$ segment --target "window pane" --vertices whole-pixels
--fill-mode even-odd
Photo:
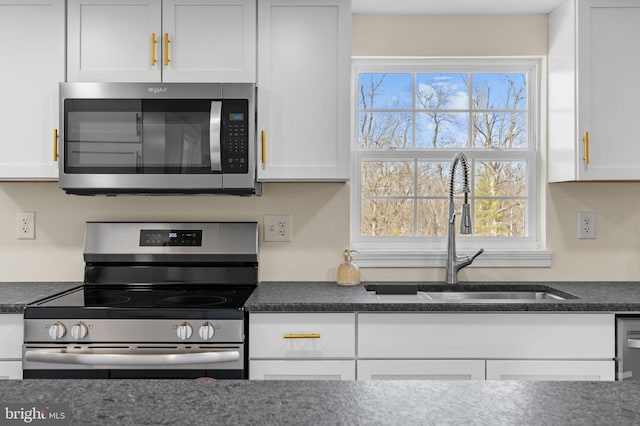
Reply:
[[[377,110],[386,109],[405,110],[413,108],[412,102],[413,94],[413,74],[408,73],[404,74],[388,73],[365,73],[358,75],[359,85],[359,89],[358,93],[360,110]]]
[[[448,200],[418,200],[418,236],[446,236],[448,229]],[[459,210],[460,204],[459,200],[456,200],[456,205]]]
[[[505,112],[487,112],[473,113],[473,128],[472,132],[473,144],[474,148],[499,149],[520,149],[527,148],[526,127],[526,113]]]
[[[526,74],[522,73],[472,73],[473,99],[474,109],[513,110],[522,110],[526,109]]]
[[[411,199],[362,199],[361,236],[409,236],[413,235],[413,219],[414,201]]]
[[[526,196],[526,162],[521,161],[519,162],[476,162],[475,179],[475,195],[479,197],[522,197]]]
[[[362,189],[362,194],[364,197],[385,196],[414,196],[414,162],[374,162],[368,161],[362,163],[362,177],[361,181]]]
[[[446,109],[469,110],[467,78],[467,73],[460,74],[448,73],[429,73],[427,74],[417,74],[416,79],[417,90],[416,97],[416,109],[423,109],[440,110]]]
[[[466,148],[468,145],[468,113],[457,113],[438,111],[417,112],[416,123],[416,146],[419,148]]]
[[[486,199],[477,199],[475,203],[474,233],[476,236],[493,237],[525,237],[525,222],[526,200]]]
[[[359,147],[363,149],[411,148],[412,148],[412,134],[413,130],[412,117],[412,113],[392,112],[361,112],[359,115]]]
[[[418,196],[433,196],[448,197],[448,191],[447,187],[448,183],[448,176],[451,166],[450,162],[418,162]]]

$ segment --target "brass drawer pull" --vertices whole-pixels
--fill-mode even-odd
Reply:
[[[151,35],[151,65],[154,66],[156,65],[156,46],[157,42],[156,38],[156,34],[154,31]]]
[[[53,131],[53,146],[54,144],[53,151],[53,160],[54,162],[58,161],[58,131],[59,130],[55,129]]]
[[[170,42],[168,33],[164,33],[164,66],[166,67],[168,66],[170,61],[169,58],[169,44]]]
[[[584,140],[585,148],[585,154],[583,158],[585,163],[585,165],[589,165],[590,161],[589,154],[589,132],[585,132],[585,135],[583,139]]]
[[[283,338],[288,339],[297,339],[306,338],[315,339],[320,338],[320,334],[314,333],[304,333],[300,334],[284,334]]]
[[[261,161],[264,165],[266,162],[266,133],[263,129],[261,132]]]

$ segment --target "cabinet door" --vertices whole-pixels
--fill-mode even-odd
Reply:
[[[22,346],[24,339],[23,315],[19,314],[0,314],[0,336],[2,336],[2,345],[0,345],[0,360],[20,360],[22,357]]]
[[[256,82],[256,0],[163,0],[163,82]],[[164,48],[164,36],[169,38],[168,47]]]
[[[640,180],[640,144],[635,126],[640,95],[640,52],[637,47],[637,41],[640,37],[640,0],[565,0],[549,17],[549,181],[586,180]]]
[[[0,379],[22,379],[23,375],[22,370],[22,361],[0,361]]]
[[[615,376],[615,368],[614,361],[592,361],[564,360],[560,361],[550,360],[487,360],[487,380],[551,381],[613,381]]]
[[[161,82],[161,50],[162,43],[161,22],[162,4],[160,0],[68,0],[68,18],[67,81],[120,82],[124,81],[143,82]]]
[[[259,158],[258,178],[263,181],[347,180],[349,172],[350,142],[349,128],[350,24],[350,0],[259,0],[258,8],[258,124],[262,140]]]
[[[286,360],[269,360],[267,361],[250,361],[249,366],[249,378],[252,380],[355,380],[355,360],[306,360],[302,361]]]
[[[640,179],[640,137],[636,125],[638,117],[638,101],[640,97],[640,54],[637,43],[640,38],[640,0],[588,0],[579,2],[579,48],[578,57],[579,77],[578,81],[579,119],[578,129],[581,135],[589,134],[589,164],[583,166],[583,177],[589,179]]]
[[[615,353],[615,328],[614,315],[607,313],[590,314],[546,313],[358,313],[358,340],[357,353],[360,358],[379,359],[418,359],[422,358],[445,359],[587,359],[613,360]]]
[[[0,38],[2,42],[2,68],[0,113],[3,128],[0,144],[2,151],[0,158],[0,180],[55,180],[58,176],[54,136],[54,129],[58,127],[58,83],[64,80],[65,58],[64,40],[65,0],[26,0],[21,2],[11,1],[0,1]]]
[[[357,360],[357,380],[485,380],[485,360]]]
[[[249,359],[302,358],[355,358],[355,313],[254,313],[250,315],[249,326]]]

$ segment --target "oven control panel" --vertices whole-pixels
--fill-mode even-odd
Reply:
[[[156,230],[142,229],[140,232],[140,246],[181,246],[198,247],[202,246],[202,230]]]
[[[244,342],[244,320],[200,320],[196,319],[182,320],[160,319],[135,319],[73,319],[63,320],[31,319],[25,320],[25,342],[167,342],[192,342],[196,343],[227,342]]]

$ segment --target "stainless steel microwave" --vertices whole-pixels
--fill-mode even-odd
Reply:
[[[261,186],[256,180],[255,84],[245,83],[93,83],[60,83],[61,132],[60,137],[59,186],[68,193],[84,195],[153,194],[209,194],[224,193],[244,195],[260,194]]]

